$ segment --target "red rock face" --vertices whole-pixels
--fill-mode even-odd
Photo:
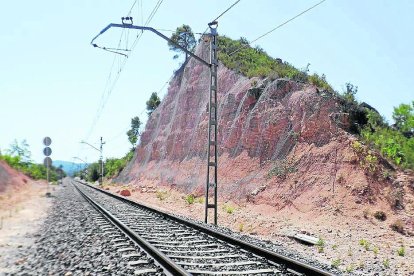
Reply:
[[[220,64],[218,74],[218,94],[219,188],[220,198],[237,200],[250,200],[284,206],[306,189],[319,185],[328,191],[335,184],[338,172],[357,181],[356,186],[366,186],[369,180],[361,169],[353,163],[354,154],[350,148],[351,136],[340,128],[334,118],[340,111],[334,95],[319,91],[316,87],[285,79],[266,81],[257,78],[249,79],[236,73]],[[198,195],[203,193],[206,180],[206,163],[208,112],[208,88],[209,72],[207,68],[192,59],[182,71],[178,73],[170,83],[168,93],[148,120],[134,159],[121,174],[118,181],[141,185],[170,186]],[[197,53],[206,55],[206,50],[200,46]]]

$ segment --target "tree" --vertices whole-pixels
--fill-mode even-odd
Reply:
[[[239,42],[244,46],[246,46],[250,44],[248,40],[246,40],[248,39],[244,37],[240,37]]]
[[[96,162],[91,164],[90,164],[87,169],[87,179],[92,182],[99,180],[100,176],[100,164]]]
[[[182,26],[178,27],[177,26],[176,32],[172,34],[173,35],[169,38],[175,43],[169,42],[168,43],[169,47],[172,51],[185,54],[185,60],[186,62],[188,58],[188,54],[177,46],[176,44],[177,44],[191,52],[193,52],[195,48],[196,44],[196,41],[193,33],[190,26],[188,25],[183,24]],[[173,58],[176,59],[180,55],[176,54]]]
[[[10,148],[7,153],[13,156],[17,156],[24,162],[30,162],[31,154],[30,150],[29,149],[29,145],[25,139],[21,141],[21,143],[18,142],[16,138],[10,146]]]
[[[159,97],[158,96],[156,92],[153,92],[150,97],[150,99],[146,102],[148,113],[148,115],[151,115],[154,110],[159,106],[161,102]]]
[[[346,100],[347,100],[351,102],[355,102],[355,96],[358,91],[358,86],[354,86],[353,84],[348,82],[348,83],[345,84],[346,88],[346,89],[343,94]]]
[[[127,131],[128,140],[129,140],[132,145],[132,147],[135,147],[136,144],[138,139],[141,122],[138,116],[131,118],[131,129]]]
[[[395,127],[402,132],[414,132],[414,102],[413,100],[412,105],[408,104],[401,104],[397,107],[394,108],[393,114],[392,116],[395,121]]]

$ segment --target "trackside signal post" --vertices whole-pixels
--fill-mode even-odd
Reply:
[[[214,21],[208,24],[210,31],[210,60],[207,61],[184,48],[153,28],[144,26],[139,26],[133,25],[132,17],[122,17],[122,24],[111,23],[106,27],[96,36],[91,40],[91,45],[95,47],[100,47],[93,42],[101,35],[109,29],[114,27],[119,28],[134,29],[151,31],[165,40],[172,43],[189,55],[208,67],[210,68],[209,101],[209,119],[208,130],[207,153],[207,166],[206,189],[205,212],[205,223],[208,223],[209,208],[214,210],[214,224],[217,224],[217,188],[218,184],[217,177],[218,172],[217,129],[217,110],[218,106],[217,101],[217,71],[218,67],[217,50],[217,30],[218,22]]]
[[[45,147],[43,150],[44,156],[45,154],[44,163],[45,168],[46,166],[47,182],[47,189],[46,196],[50,198],[51,194],[49,190],[50,181],[49,176],[49,171],[52,164],[52,160],[50,157],[50,156],[52,153],[52,151],[50,147],[49,146],[51,145],[52,141],[50,137],[46,137],[43,139],[43,143]]]

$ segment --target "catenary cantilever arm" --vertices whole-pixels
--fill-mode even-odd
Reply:
[[[161,33],[153,28],[152,27],[138,26],[130,24],[119,24],[111,23],[106,27],[96,36],[92,39],[91,44],[92,46],[97,47],[99,47],[94,42],[97,38],[109,29],[113,27],[122,28],[134,29],[143,30],[147,30],[152,32],[156,34],[165,40],[172,43],[192,57],[196,59],[205,65],[209,67],[213,66],[208,62],[204,60],[200,57],[189,51],[183,47],[173,41],[166,36]]]

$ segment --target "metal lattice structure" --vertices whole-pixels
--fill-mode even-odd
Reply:
[[[218,168],[217,135],[217,79],[218,60],[217,53],[217,30],[216,32],[217,22],[213,22],[209,24],[210,30],[210,81],[209,106],[208,140],[207,159],[207,170],[205,210],[205,223],[208,223],[208,217],[209,209],[214,209],[214,224],[217,224],[217,180]],[[211,199],[214,203],[209,203]]]

